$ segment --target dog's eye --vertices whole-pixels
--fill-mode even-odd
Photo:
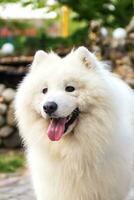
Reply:
[[[67,86],[65,89],[65,91],[70,92],[72,92],[76,89],[72,86]]]
[[[48,89],[49,88],[44,88],[42,91],[43,94],[47,93]]]

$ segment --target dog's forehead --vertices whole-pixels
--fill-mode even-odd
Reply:
[[[61,77],[65,77],[67,75],[71,74],[76,73],[76,69],[74,73],[74,68],[73,64],[72,64],[65,62],[60,62],[46,63],[44,62],[38,70],[37,73],[41,74],[41,76],[44,76],[49,78],[63,76]]]
[[[38,81],[44,83],[52,85],[55,84],[61,85],[60,84],[71,82],[74,82],[74,80],[81,80],[82,77],[86,77],[88,73],[86,68],[82,66],[82,67],[80,66],[75,62],[74,61],[69,59],[69,60],[65,58],[66,59],[62,58],[64,59],[55,59],[50,62],[45,61],[40,64],[42,65],[40,65],[35,73],[36,78],[38,78]]]

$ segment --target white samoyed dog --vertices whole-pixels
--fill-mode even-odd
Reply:
[[[36,196],[38,200],[126,200],[131,186],[131,182],[133,171],[133,159],[134,141],[133,137],[134,125],[134,95],[132,90],[121,80],[106,69],[103,63],[99,62],[95,56],[84,47],[80,47],[63,58],[61,58],[53,52],[49,53],[40,50],[36,53],[29,72],[19,86],[15,101],[16,117],[21,136],[25,144],[27,157],[34,187]]]

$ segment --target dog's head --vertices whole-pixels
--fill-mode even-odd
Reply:
[[[94,55],[90,52],[84,47],[79,47],[77,50],[73,51],[65,57],[61,58],[57,55],[53,53],[48,54],[43,51],[37,51],[34,57],[30,72],[26,78],[27,85],[25,89],[27,94],[26,93],[29,103],[29,107],[32,107],[32,111],[36,113],[48,123],[47,132],[50,139],[54,141],[60,140],[63,136],[71,132],[75,129],[80,122],[80,117],[85,114],[90,113],[93,107],[97,107],[100,102],[103,101],[104,93],[103,89],[104,85],[101,74],[102,74],[102,68]]]

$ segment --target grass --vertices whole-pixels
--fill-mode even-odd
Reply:
[[[23,153],[19,151],[7,151],[5,152],[0,152],[0,173],[13,173],[17,171],[19,169],[23,169],[25,166],[25,159]]]

